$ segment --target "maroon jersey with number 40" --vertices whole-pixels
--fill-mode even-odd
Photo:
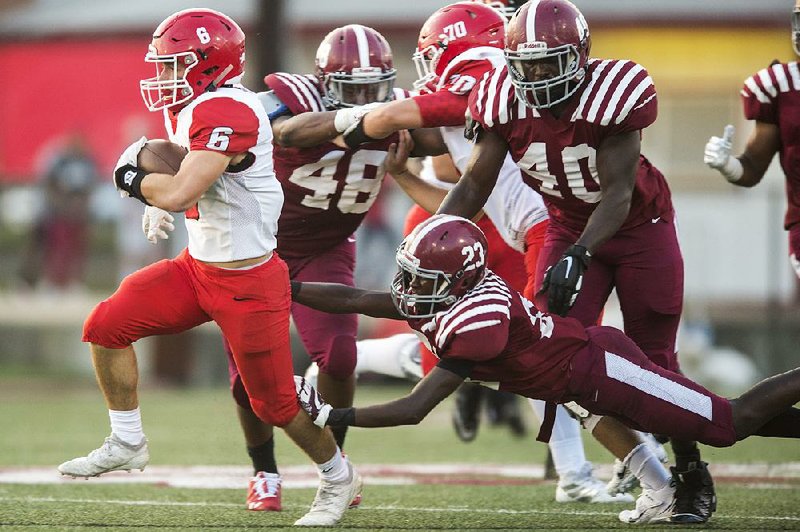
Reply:
[[[278,226],[278,250],[282,257],[293,258],[312,255],[329,250],[353,234],[374,202],[385,174],[383,162],[389,145],[399,139],[396,133],[385,139],[350,149],[328,142],[309,148],[274,147],[274,159],[276,176],[282,185],[285,199]],[[275,73],[266,77],[266,83],[293,115],[309,112],[327,111],[315,76]],[[395,88],[395,99],[407,98],[408,93]]]
[[[484,129],[494,132],[507,141],[511,155],[521,170],[524,181],[544,197],[552,221],[580,233],[602,197],[597,168],[597,152],[604,140],[611,136],[643,129],[653,123],[657,114],[657,97],[651,78],[643,67],[631,61],[591,59],[588,64],[587,79],[571,98],[558,118],[546,109],[540,111],[528,107],[516,96],[507,67],[503,66],[486,73],[471,94],[469,108],[470,114]],[[629,214],[622,227],[628,228],[659,218],[671,221],[673,214],[670,191],[662,174],[641,155]]]
[[[570,374],[570,359],[589,343],[585,328],[575,319],[556,316],[541,312],[534,305],[508,286],[505,281],[489,270],[486,277],[454,305],[430,318],[408,320],[410,326],[423,335],[432,352],[442,360],[454,358],[475,362],[469,378],[474,381],[499,383],[501,390],[514,392],[524,396],[559,402],[564,398]]]

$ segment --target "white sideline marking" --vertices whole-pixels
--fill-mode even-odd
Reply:
[[[454,507],[437,508],[433,507],[411,507],[395,505],[387,505],[365,506],[361,505],[358,511],[400,511],[438,513],[468,513],[523,515],[564,515],[587,516],[616,516],[619,511],[553,510],[541,510],[529,509],[525,510]],[[47,497],[0,497],[0,502],[42,503],[108,504],[127,506],[195,507],[213,507],[242,508],[242,503],[184,502],[137,500],[66,499]],[[729,515],[723,515],[727,519],[752,519],[778,521],[800,522],[800,517],[785,516]],[[283,504],[284,509],[305,509],[308,505],[298,504]]]
[[[443,464],[355,464],[366,483],[373,485],[410,485],[424,481],[431,483],[444,475],[496,479],[501,485],[504,478],[538,480],[544,477],[543,467],[538,465]],[[91,479],[91,483],[116,484],[157,484],[163,486],[180,488],[245,489],[252,472],[251,468],[244,466],[148,466],[144,472],[134,471],[130,473],[121,471],[113,472]],[[715,478],[722,480],[726,478],[745,479],[748,485],[763,485],[775,488],[797,488],[797,482],[800,478],[800,461],[781,464],[713,464],[709,467]],[[0,467],[0,484],[52,484],[84,481],[60,475],[54,467]],[[316,469],[309,465],[280,467],[284,489],[316,488],[318,478]],[[611,464],[606,464],[595,467],[596,477],[606,479],[611,476]]]

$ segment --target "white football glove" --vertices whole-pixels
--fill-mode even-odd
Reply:
[[[385,104],[387,102],[375,102],[361,106],[348,107],[337,110],[334,120],[334,125],[337,131],[345,136],[353,130],[363,118],[368,113]]]
[[[143,136],[141,138],[134,142],[123,151],[114,168],[114,173],[111,175],[116,175],[117,170],[122,167],[127,165],[138,166],[138,155],[143,146],[147,143],[148,139]],[[128,193],[118,188],[117,189],[121,197],[129,197]]]
[[[733,125],[726,125],[722,139],[716,136],[712,136],[706,145],[704,155],[704,162],[709,166],[717,170],[730,182],[736,182],[743,176],[743,168],[738,158],[731,156],[733,135],[734,135],[735,129]]]
[[[148,241],[153,244],[157,244],[159,239],[165,240],[169,238],[167,231],[173,231],[175,227],[173,223],[174,219],[173,215],[167,211],[153,206],[146,206],[144,212],[142,219],[142,229]]]
[[[332,409],[331,405],[327,404],[317,391],[304,377],[298,376],[294,376],[296,390],[299,406],[308,413],[315,425],[324,428],[327,420]]]

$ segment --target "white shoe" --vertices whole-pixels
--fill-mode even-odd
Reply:
[[[348,461],[349,478],[343,482],[337,483],[329,482],[321,479],[318,490],[309,512],[294,523],[295,526],[332,526],[339,522],[351,503],[362,490],[362,480],[360,476]]]
[[[606,487],[606,491],[610,494],[625,493],[629,493],[635,490],[639,486],[639,482],[631,470],[619,459],[615,459],[614,463],[612,476]],[[666,466],[669,462],[669,458],[665,447],[660,443],[649,433],[641,433],[645,441],[654,453],[660,462]]]
[[[636,501],[635,510],[624,510],[618,515],[621,522],[632,524],[645,524],[652,523],[669,522],[672,515],[675,502],[675,485],[672,480],[664,487],[659,490],[645,489]]]
[[[604,503],[633,502],[634,499],[632,495],[625,493],[610,494],[606,489],[606,484],[593,476],[590,462],[586,462],[579,471],[565,474],[560,478],[556,491],[555,501],[561,503],[583,502],[590,503]]]
[[[146,439],[136,446],[132,446],[120,440],[113,434],[107,437],[101,447],[90,452],[88,456],[76,458],[63,463],[57,467],[60,474],[76,477],[94,477],[111,471],[120,470],[129,471],[133,469],[144,470],[149,461],[149,452]]]

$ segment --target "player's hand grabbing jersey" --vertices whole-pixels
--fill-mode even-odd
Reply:
[[[336,246],[355,231],[376,199],[385,173],[383,162],[389,145],[399,138],[395,134],[384,139],[352,149],[344,148],[330,142],[307,148],[275,147],[275,169],[285,195],[285,204],[279,221],[278,248],[283,257],[296,257],[319,253]],[[266,77],[266,83],[293,115],[309,112],[327,111],[315,76],[275,73]],[[407,92],[395,88],[395,99],[407,98]]]
[[[543,196],[549,207],[552,220],[578,232],[582,232],[588,218],[602,197],[596,165],[597,151],[603,140],[610,136],[643,129],[655,121],[657,113],[657,100],[654,85],[646,70],[636,63],[629,61],[591,59],[587,79],[573,96],[559,119],[554,118],[551,113],[529,108],[517,99],[507,68],[503,66],[485,74],[470,95],[469,111],[472,117],[483,128],[494,132],[507,141],[511,155],[522,171],[523,179]],[[621,228],[632,227],[659,217],[670,220],[673,214],[669,189],[661,173],[641,155],[629,216]]]
[[[273,250],[276,244],[277,223],[283,201],[283,194],[273,171],[272,146],[272,133],[267,116],[256,95],[239,85],[220,87],[217,91],[204,93],[176,114],[164,109],[165,125],[171,141],[193,151],[204,150],[233,155],[248,152],[248,156],[235,167],[229,167],[215,183],[203,194],[196,206],[186,211],[186,223],[189,239],[188,249],[191,256],[202,261],[226,262],[261,256]]]
[[[478,381],[500,383],[500,389],[547,400],[560,401],[569,379],[569,361],[575,353],[589,343],[586,331],[577,320],[544,314],[507,285],[505,281],[489,270],[484,280],[451,307],[437,314],[432,318],[409,320],[409,324],[424,336],[433,353],[442,360],[455,359],[475,362],[469,378]]]
[[[771,124],[778,126],[780,133],[780,163],[785,174],[788,203],[784,224],[786,229],[800,222],[800,69],[797,61],[788,63],[777,63],[756,73],[747,79],[741,92],[746,118]]]

